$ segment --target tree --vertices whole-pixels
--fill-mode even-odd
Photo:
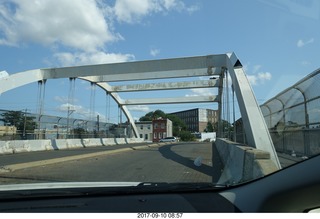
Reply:
[[[152,112],[154,111],[148,113],[144,116],[143,116],[138,120],[141,121],[151,121],[160,117],[165,118],[166,118],[166,114],[163,111],[159,110],[155,110],[157,111]]]
[[[214,127],[213,127],[212,123],[208,122],[205,130],[207,132],[213,132],[214,131]]]
[[[187,128],[186,124],[181,120],[178,116],[170,114],[168,114],[166,115],[168,119],[172,121],[173,129],[173,135],[175,136],[179,136],[179,134],[181,131],[185,131]]]
[[[35,117],[27,116],[27,114],[21,111],[8,111],[1,114],[0,122],[1,120],[5,125],[14,126],[23,134],[26,132],[30,133],[31,131],[33,134],[35,127],[36,129],[36,122],[34,121]]]
[[[193,141],[195,140],[195,136],[192,134],[190,133],[192,132],[188,131],[182,130],[184,131],[180,131],[178,136],[179,136],[181,141]]]
[[[221,131],[223,135],[223,137],[227,137],[229,134],[233,132],[234,128],[232,124],[225,120],[222,120],[220,125]],[[219,122],[217,122],[213,124],[213,130],[217,132],[218,132],[219,124]]]

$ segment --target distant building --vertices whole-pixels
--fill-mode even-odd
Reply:
[[[139,135],[139,137],[144,139],[144,141],[153,141],[153,126],[152,121],[143,121],[141,122],[136,122],[135,124],[137,128]]]
[[[159,142],[160,140],[161,139],[167,137],[172,137],[172,121],[168,119],[160,118],[159,118],[152,121],[153,129],[153,142]]]
[[[17,134],[17,128],[14,126],[0,126],[0,136],[9,135],[13,135]]]
[[[182,111],[171,113],[169,114],[175,115],[181,119],[186,125],[188,130],[192,132],[204,132],[207,126],[208,121],[209,122],[213,124],[217,122],[218,120],[218,110],[196,108],[194,109],[193,109]]]

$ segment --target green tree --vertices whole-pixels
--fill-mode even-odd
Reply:
[[[193,141],[195,140],[195,136],[193,134],[192,135],[190,131],[183,130],[181,131],[180,131],[178,136],[179,136],[181,141]]]
[[[213,132],[214,130],[214,128],[211,122],[208,122],[205,130],[207,132]]]
[[[22,133],[23,135],[24,131],[30,133],[34,133],[34,129],[38,126],[36,126],[36,122],[34,121],[35,117],[27,116],[27,114],[21,111],[8,111],[1,114],[0,122],[1,120],[5,125],[14,126]]]
[[[153,111],[148,113],[144,116],[143,116],[138,120],[141,121],[151,121],[160,117],[165,118],[166,118],[166,114],[163,111],[159,110],[155,110],[157,111]]]
[[[173,135],[175,136],[179,136],[179,134],[181,131],[185,131],[187,128],[186,124],[181,120],[178,116],[170,114],[168,114],[166,115],[168,119],[172,121],[173,131]]]
[[[228,137],[229,133],[231,134],[233,132],[234,128],[232,124],[225,120],[222,120],[220,125],[221,131],[223,135],[223,137]],[[217,122],[213,124],[213,130],[217,132],[218,132],[219,123]]]
[[[83,128],[80,127],[76,128],[72,130],[74,134],[75,137],[78,138],[84,138],[87,133],[87,131]]]

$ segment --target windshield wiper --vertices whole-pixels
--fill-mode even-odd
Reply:
[[[143,182],[139,184],[138,183],[137,188],[141,187],[139,188],[144,189],[150,189],[154,191],[160,190],[177,191],[189,191],[193,190],[194,191],[204,190],[219,189],[227,187],[224,185],[220,185],[209,183],[177,183],[157,182]]]
[[[50,197],[61,197],[84,196],[109,195],[136,194],[161,193],[166,192],[178,192],[201,191],[207,191],[221,189],[227,186],[216,185],[211,183],[178,183],[156,182],[142,182],[138,184],[131,186],[122,186],[90,187],[60,188],[52,188],[30,189],[21,190],[1,191],[0,194],[0,200],[9,199],[22,199]]]

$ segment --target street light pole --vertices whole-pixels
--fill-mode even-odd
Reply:
[[[26,131],[26,117],[27,109],[25,109],[24,118],[24,122],[23,135],[23,139],[25,139]]]
[[[67,121],[67,139],[69,135],[69,121],[70,115],[76,110],[70,110],[70,106],[68,106]]]

